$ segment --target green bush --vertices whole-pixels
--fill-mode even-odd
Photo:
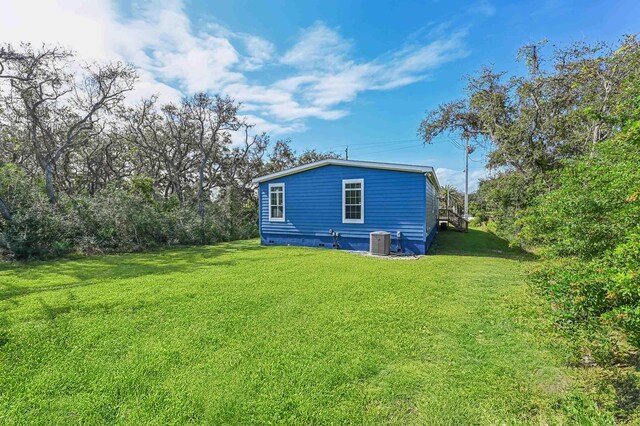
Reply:
[[[69,214],[66,204],[68,200],[64,200],[55,207],[50,205],[43,187],[36,182],[31,181],[14,165],[10,164],[0,167],[0,195],[12,213],[11,221],[0,217],[0,248],[11,257],[16,259],[47,258],[62,256],[70,252],[73,247],[73,242],[78,232],[78,222],[73,214]]]
[[[215,203],[206,202],[204,221],[197,213],[195,203],[185,203],[181,207],[175,198],[155,200],[152,181],[143,177],[136,177],[125,187],[109,187],[92,196],[85,195],[70,198],[61,193],[57,205],[51,207],[41,182],[29,180],[16,166],[6,165],[0,168],[0,196],[12,210],[12,220],[0,219],[0,251],[6,256],[13,259],[48,258],[58,257],[74,252],[81,254],[136,251],[167,245],[196,245],[257,237],[257,207],[252,203],[242,204],[238,195],[230,192],[222,195]]]
[[[518,223],[522,228],[519,239],[522,243],[537,245],[545,261],[541,269],[533,274],[534,282],[553,300],[560,322],[572,330],[580,329],[580,333],[585,335],[583,350],[603,362],[623,353],[627,342],[636,348],[640,347],[640,169],[637,164],[640,157],[640,122],[634,122],[616,137],[597,146],[593,154],[569,164],[557,175],[559,185],[556,189],[539,198]]]
[[[91,252],[107,250],[127,251],[138,250],[164,243],[166,242],[166,230],[165,219],[160,211],[155,208],[153,201],[143,195],[118,188],[109,188],[92,197],[84,197],[75,207],[83,225],[83,238],[79,245],[79,249],[83,252]]]
[[[4,224],[0,237],[0,246],[15,259],[44,258],[52,258],[62,256],[70,252],[73,248],[73,244],[77,231],[77,223],[72,216],[59,209],[50,207],[48,199],[44,197],[26,209],[17,211],[13,215],[12,220]]]
[[[480,228],[485,222],[482,221],[481,218],[475,217],[470,221],[469,222],[469,227],[478,228]]]

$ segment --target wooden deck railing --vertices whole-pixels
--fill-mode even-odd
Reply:
[[[468,232],[468,221],[461,215],[449,209],[439,209],[439,221],[446,221],[453,226],[456,230],[464,232]]]

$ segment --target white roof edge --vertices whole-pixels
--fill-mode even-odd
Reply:
[[[440,184],[439,181],[435,172],[432,167],[432,172],[431,170],[430,174],[433,178],[433,180],[437,187],[438,192],[440,188]]]
[[[299,166],[256,178],[251,181],[254,183],[259,183],[308,170],[327,165],[338,165],[356,167],[370,168],[392,170],[421,173],[428,173],[433,176],[436,184],[439,185],[434,168],[430,166],[425,166],[402,164],[365,161],[334,159],[326,159],[319,161]]]

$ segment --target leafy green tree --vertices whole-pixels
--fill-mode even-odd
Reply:
[[[598,143],[616,134],[620,128],[612,117],[617,114],[628,92],[624,90],[626,82],[637,78],[640,71],[640,48],[636,37],[628,37],[616,48],[601,44],[590,46],[578,43],[565,48],[554,48],[550,54],[545,52],[547,42],[523,46],[517,58],[526,64],[527,75],[508,77],[505,73],[486,68],[470,79],[467,88],[467,96],[463,99],[443,104],[427,114],[417,131],[425,143],[430,143],[441,134],[450,134],[484,146],[489,150],[487,167],[494,171],[494,178],[487,180],[485,191],[486,200],[493,213],[512,237],[519,230],[514,224],[516,215],[539,195],[553,189],[557,183],[552,172],[563,167],[565,160],[594,153]]]
[[[616,137],[599,144],[593,152],[573,162],[557,173],[558,187],[537,199],[519,221],[523,228],[519,238],[527,244],[537,246],[546,261],[535,277],[538,284],[552,299],[561,318],[567,324],[581,324],[598,335],[605,335],[600,339],[591,337],[582,349],[590,353],[597,352],[604,358],[611,355],[602,348],[616,349],[621,340],[609,338],[611,328],[623,330],[633,345],[640,348],[640,172],[638,164],[640,157],[640,121],[636,121]]]

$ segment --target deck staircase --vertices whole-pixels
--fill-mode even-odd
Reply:
[[[468,221],[462,216],[450,209],[439,209],[439,215],[438,224],[446,223],[452,226],[454,230],[462,232],[468,232]]]

